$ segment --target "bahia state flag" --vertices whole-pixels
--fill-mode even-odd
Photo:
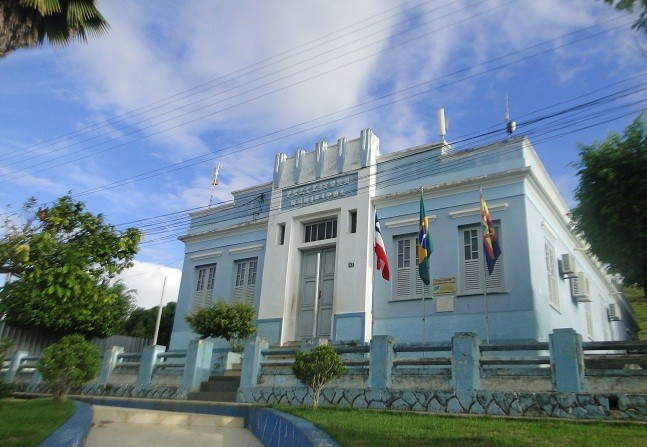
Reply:
[[[423,196],[421,191],[420,200],[420,220],[417,244],[417,258],[419,270],[419,274],[421,279],[425,285],[430,285],[429,263],[428,259],[434,249],[433,244],[429,230],[429,225],[425,210]]]
[[[485,199],[481,189],[480,194],[480,199],[483,234],[483,244],[488,272],[490,276],[494,269],[495,264],[502,252],[499,245],[497,237]]]
[[[381,233],[379,220],[377,215],[377,211],[375,211],[375,220],[374,243],[374,250],[376,254],[376,266],[377,270],[381,271],[382,276],[386,281],[390,280],[390,271],[388,261],[384,244],[383,239]]]

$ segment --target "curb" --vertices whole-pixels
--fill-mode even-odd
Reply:
[[[92,405],[83,402],[75,401],[75,412],[68,420],[51,435],[36,447],[82,447],[92,425],[93,414]]]

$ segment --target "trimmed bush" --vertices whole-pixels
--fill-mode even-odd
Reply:
[[[81,335],[70,335],[62,338],[60,342],[49,346],[43,352],[37,364],[37,368],[43,379],[49,386],[55,400],[64,400],[67,392],[71,387],[78,387],[95,378],[100,369],[100,354],[97,347],[84,339]]]
[[[255,311],[251,304],[244,302],[225,303],[223,300],[218,300],[213,306],[200,308],[185,317],[186,320],[194,332],[198,334],[202,339],[210,337],[217,338],[222,338],[228,341],[231,347],[233,352],[242,352],[242,341],[255,333],[256,329],[253,323]]]
[[[297,351],[292,368],[294,375],[312,391],[313,396],[312,400],[313,408],[317,408],[320,394],[322,389],[325,384],[346,372],[346,369],[340,356],[331,345],[322,345],[308,351]]]

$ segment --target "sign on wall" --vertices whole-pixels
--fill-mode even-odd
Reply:
[[[432,294],[433,296],[456,295],[456,277],[450,277],[448,278],[436,278],[432,280],[432,285],[433,289]]]
[[[357,195],[357,173],[352,174],[338,177],[331,179],[315,182],[302,186],[287,188],[282,191],[282,209],[289,209],[295,207],[300,207],[345,197]]]

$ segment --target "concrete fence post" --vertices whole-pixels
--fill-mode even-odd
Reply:
[[[138,374],[136,383],[139,385],[151,383],[152,377],[158,354],[165,351],[165,346],[156,345],[154,346],[148,345],[150,346],[145,346],[142,352]]]
[[[369,381],[370,388],[375,389],[385,389],[391,387],[391,381],[394,359],[395,359],[394,346],[394,337],[383,335],[378,335],[373,337],[370,343]]]
[[[198,391],[201,383],[209,379],[211,372],[211,364],[214,344],[212,340],[202,339],[199,340],[195,339],[190,341],[187,353],[183,381],[183,386],[188,388],[192,391]]]
[[[481,389],[480,374],[480,351],[481,339],[474,333],[463,332],[465,333],[456,333],[452,338],[452,378],[455,391],[472,391]]]
[[[124,347],[114,346],[104,352],[98,383],[105,384],[109,382],[110,376],[116,367],[119,355],[124,352]]]
[[[30,354],[26,351],[17,351],[11,356],[9,365],[6,373],[5,380],[8,384],[14,381],[17,373],[24,358]]]
[[[262,351],[269,348],[269,343],[266,339],[257,338],[252,340],[248,340],[245,345],[245,348],[242,360],[242,368],[240,386],[242,388],[254,387],[257,386],[258,376],[260,372],[260,367],[263,356]]]
[[[549,343],[551,366],[551,370],[553,383],[557,392],[582,392],[585,374],[584,359],[582,345],[582,337],[573,328],[564,328],[562,329],[556,329],[549,336]]]

